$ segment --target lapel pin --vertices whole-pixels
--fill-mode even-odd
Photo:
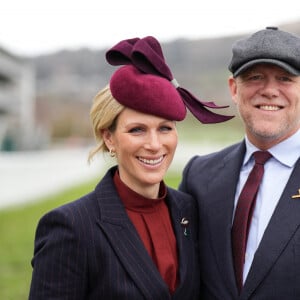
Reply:
[[[188,226],[189,222],[187,218],[186,220],[185,216],[184,219],[183,217],[180,223],[183,227],[184,227]]]
[[[293,199],[300,198],[300,189],[298,189],[298,194],[292,196]]]
[[[181,225],[184,229],[184,235],[187,236],[189,235],[189,231],[187,227],[188,227],[189,223],[188,218],[187,220],[184,216],[181,220],[180,225],[181,223]]]

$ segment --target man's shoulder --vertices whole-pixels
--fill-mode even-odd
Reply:
[[[226,156],[235,151],[241,146],[242,142],[240,142],[228,146],[220,150],[210,153],[203,155],[198,155],[193,157],[190,161],[191,164],[206,164],[215,163],[216,161],[223,160]]]

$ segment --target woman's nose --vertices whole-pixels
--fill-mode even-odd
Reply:
[[[159,135],[155,132],[156,133],[150,133],[147,138],[147,140],[145,144],[145,147],[148,149],[153,150],[157,150],[161,147],[161,143]]]

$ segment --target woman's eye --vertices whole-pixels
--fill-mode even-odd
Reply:
[[[136,127],[132,128],[127,132],[132,133],[139,133],[144,131],[143,128],[139,127]]]
[[[169,131],[173,130],[173,128],[169,126],[161,126],[160,129],[160,131]]]

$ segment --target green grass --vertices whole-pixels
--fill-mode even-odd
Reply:
[[[11,209],[0,210],[0,300],[23,300],[28,298],[32,269],[30,263],[32,257],[33,251],[34,236],[37,223],[41,216],[48,211],[53,208],[71,201],[79,197],[92,190],[98,180],[95,180],[67,190],[51,197],[47,197],[28,205]],[[180,180],[179,175],[172,173],[168,173],[165,181],[169,185],[176,188]]]

